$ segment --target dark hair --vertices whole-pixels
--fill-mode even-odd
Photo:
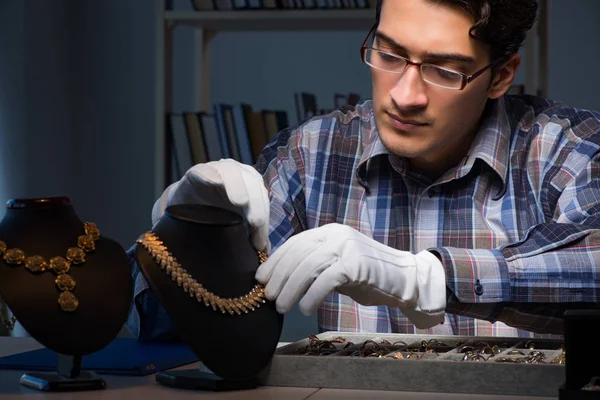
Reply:
[[[473,17],[474,23],[469,32],[470,36],[490,46],[490,59],[494,61],[500,59],[506,59],[518,52],[524,41],[527,33],[536,21],[538,8],[537,0],[425,0],[431,3],[459,7]],[[376,9],[376,24],[379,24],[383,0],[377,0]]]

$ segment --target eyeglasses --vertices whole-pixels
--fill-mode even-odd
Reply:
[[[374,68],[379,70],[396,74],[403,74],[410,64],[419,68],[421,77],[424,81],[436,86],[453,90],[462,90],[469,83],[489,69],[499,64],[503,59],[501,58],[484,67],[473,74],[469,75],[433,64],[417,62],[395,54],[375,48],[366,46],[367,41],[375,29],[376,25],[371,28],[361,47],[361,58],[364,63]]]

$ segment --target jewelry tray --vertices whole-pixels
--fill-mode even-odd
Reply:
[[[557,397],[560,385],[565,381],[565,365],[557,363],[561,355],[564,361],[563,342],[558,340],[504,337],[442,336],[410,334],[375,334],[340,332],[326,332],[313,336],[325,342],[340,337],[354,344],[344,349],[345,343],[335,343],[337,351],[328,355],[298,354],[310,344],[310,337],[278,347],[269,366],[258,377],[262,385],[279,386],[333,388],[400,391],[458,393]],[[408,348],[399,343],[386,349],[388,355],[400,349],[404,358],[394,358],[357,356],[355,352],[369,339],[377,343],[385,340],[391,343],[402,341],[408,344]],[[482,348],[483,344],[500,346],[495,355],[484,361],[465,360],[464,345]],[[525,358],[533,351],[542,352],[545,356],[542,363],[510,362],[499,362],[500,357]],[[438,353],[416,352],[422,359],[407,358],[410,353],[409,349],[424,349],[423,340],[430,344],[444,344],[434,349]],[[516,351],[524,353],[515,355]]]

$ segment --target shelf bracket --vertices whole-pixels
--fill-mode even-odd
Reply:
[[[541,0],[540,3],[539,20],[537,28],[537,33],[539,40],[539,51],[538,55],[539,59],[539,76],[538,91],[536,94],[540,96],[548,96],[549,91],[548,84],[548,40],[549,30],[548,21],[549,17],[548,0]]]
[[[212,106],[210,96],[210,52],[211,42],[217,34],[217,31],[211,30],[201,30],[202,38],[202,44],[201,53],[199,56],[202,60],[197,60],[197,65],[201,65],[202,71],[202,78],[199,80],[200,88],[198,88],[197,93],[201,93],[201,106],[203,111],[207,112],[211,112]]]

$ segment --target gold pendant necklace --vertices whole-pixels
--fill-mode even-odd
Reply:
[[[47,261],[43,256],[37,255],[27,256],[24,251],[18,248],[8,248],[6,243],[0,240],[0,255],[5,262],[11,266],[19,266],[24,264],[26,269],[33,273],[42,273],[49,270],[56,274],[55,284],[61,292],[57,301],[64,312],[72,312],[76,310],[79,304],[79,300],[72,292],[77,284],[72,276],[68,274],[71,265],[77,265],[81,266],[86,260],[86,253],[95,250],[95,242],[100,238],[100,233],[96,225],[92,222],[84,222],[84,234],[78,237],[77,246],[68,248],[66,252],[66,258],[61,256],[56,256],[51,258]]]
[[[234,298],[223,298],[207,290],[188,273],[168,250],[158,236],[151,232],[146,232],[136,241],[143,245],[164,272],[180,287],[198,302],[212,307],[214,311],[220,310],[223,314],[227,312],[232,315],[235,313],[239,314],[254,310],[259,307],[261,303],[265,303],[264,292],[264,288],[262,284],[256,284],[249,293],[243,296]],[[258,251],[259,261],[262,264],[267,258],[266,254],[262,251]]]

